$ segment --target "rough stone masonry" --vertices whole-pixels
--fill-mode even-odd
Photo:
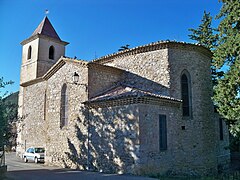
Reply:
[[[70,168],[113,173],[148,174],[158,173],[163,174],[188,174],[193,175],[214,174],[219,170],[227,167],[230,159],[229,150],[225,149],[228,144],[228,131],[226,125],[220,126],[219,116],[215,113],[211,99],[212,93],[212,87],[210,70],[211,52],[207,49],[199,45],[181,42],[161,41],[129,49],[90,61],[78,60],[65,57],[65,47],[68,43],[60,39],[47,17],[46,16],[31,36],[22,42],[23,48],[20,91],[19,96],[19,115],[24,118],[18,126],[18,140],[17,153],[22,154],[26,148],[33,146],[40,146],[46,148],[46,156],[45,163]],[[222,133],[224,138],[219,138]]]

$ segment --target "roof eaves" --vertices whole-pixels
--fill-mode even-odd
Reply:
[[[118,84],[118,85],[112,87],[108,89],[103,92],[99,93],[97,96],[93,97],[88,101],[91,102],[99,102],[103,101],[116,100],[124,98],[135,97],[149,97],[163,99],[167,100],[181,103],[182,101],[182,100],[167,96],[163,95],[161,95],[157,94],[142,90],[136,88]],[[118,88],[119,87],[121,87],[121,85],[124,89],[129,88],[135,91],[129,91],[128,95],[125,91],[123,94],[109,96],[104,96],[102,95],[106,94],[111,91]]]
[[[158,42],[153,42],[145,45],[139,46],[129,49],[104,56],[93,60],[90,62],[102,63],[106,63],[117,57],[121,57],[136,54],[151,51],[168,48],[172,46],[188,46],[200,48],[209,56],[213,55],[212,54],[211,51],[207,48],[197,43],[198,44],[189,43],[185,42],[169,41],[156,41]]]
[[[177,101],[163,98],[148,96],[138,96],[134,95],[136,96],[128,96],[117,98],[107,100],[103,100],[87,101],[83,102],[83,104],[89,107],[107,107],[120,106],[134,104],[144,104],[163,105],[180,107],[180,105],[182,101]]]
[[[36,34],[24,40],[19,44],[24,45],[38,38],[41,38],[53,41],[64,45],[68,45],[69,43],[65,41],[60,40],[44,35],[40,34]]]
[[[37,83],[42,82],[45,80],[41,77],[39,78],[38,78],[25,82],[20,84],[20,86],[25,87],[29,86],[30,85],[36,84]]]

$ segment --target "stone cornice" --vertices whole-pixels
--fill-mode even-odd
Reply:
[[[210,57],[212,56],[212,54],[210,50],[209,50],[205,47],[199,44],[194,44],[182,42],[170,41],[157,41],[159,42],[154,42],[146,45],[140,46],[115,53],[105,56],[99,58],[92,61],[93,62],[99,63],[102,64],[110,62],[114,60],[114,58],[127,57],[125,56],[133,55],[146,52],[154,51],[162,49],[173,48],[185,49],[186,48],[190,50],[193,50],[198,51]]]
[[[57,40],[59,39],[52,38],[48,36],[40,34],[35,34],[37,35],[34,35],[25,40],[20,43],[22,45],[24,45],[38,38],[40,38],[53,41],[54,42],[59,43],[65,45],[65,46],[69,44],[68,42]]]
[[[35,84],[41,82],[45,81],[44,80],[41,76],[40,78],[36,78],[36,79],[25,82],[20,84],[20,86],[25,87]]]
[[[180,107],[181,103],[181,101],[179,101],[168,99],[155,97],[149,96],[143,96],[141,97],[134,96],[130,97],[124,97],[116,99],[111,100],[99,101],[97,101],[91,102],[87,101],[83,103],[89,107],[96,108],[101,107],[99,108],[108,107],[121,106],[125,105],[138,104],[147,104],[165,106],[171,106]]]
[[[87,67],[87,66],[89,62],[88,62],[84,60],[72,58],[64,56],[63,57],[63,61],[65,61],[67,63],[71,63],[77,65],[84,66],[82,67]]]

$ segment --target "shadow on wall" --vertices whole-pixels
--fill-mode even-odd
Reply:
[[[63,162],[66,167],[72,168],[71,163],[75,165],[77,169],[98,171],[102,172],[115,173],[132,173],[135,166],[138,162],[139,141],[137,133],[138,131],[138,124],[136,116],[137,112],[137,107],[133,108],[132,107],[130,111],[127,107],[116,107],[96,108],[92,108],[84,107],[80,109],[81,116],[78,117],[75,127],[76,132],[76,136],[78,140],[78,145],[73,144],[68,137],[68,144],[69,152],[64,152],[67,157]]]
[[[125,79],[124,77],[123,83],[132,87],[134,87],[143,90],[160,95],[169,96],[169,87],[167,87],[161,84],[143,77],[133,73],[129,72],[125,72]],[[164,83],[166,83],[165,81]]]
[[[65,152],[66,158],[63,159],[64,167],[73,168],[72,164],[74,164],[76,169],[88,170],[113,173],[132,173],[135,166],[138,162],[139,141],[137,131],[138,133],[138,124],[136,116],[138,109],[135,107],[130,110],[126,107],[118,107],[94,108],[82,107],[80,110],[80,115],[77,119],[75,126],[76,139],[78,140],[78,143],[72,143],[68,137],[68,144],[69,152]]]
[[[76,123],[74,129],[74,137],[68,136],[67,140],[69,151],[65,152],[65,156],[62,160],[65,167],[112,173],[134,173],[138,169],[140,164],[139,157],[139,118],[138,105],[131,104],[131,105],[108,107],[94,107],[82,106],[79,110],[79,116],[75,119]],[[130,72],[125,72],[122,76],[120,82],[112,82],[112,86],[117,84],[121,84],[150,92],[161,95],[169,95],[169,88],[160,84]],[[98,82],[98,81],[90,81],[89,87],[93,82],[96,87]],[[101,92],[97,93],[101,95]]]

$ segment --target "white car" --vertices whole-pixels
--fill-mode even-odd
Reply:
[[[45,149],[43,148],[37,147],[39,148],[33,147],[29,147],[31,148],[28,148],[26,152],[22,155],[22,157],[25,163],[29,162],[27,161],[32,161],[36,163],[40,162],[44,162],[44,157]]]

